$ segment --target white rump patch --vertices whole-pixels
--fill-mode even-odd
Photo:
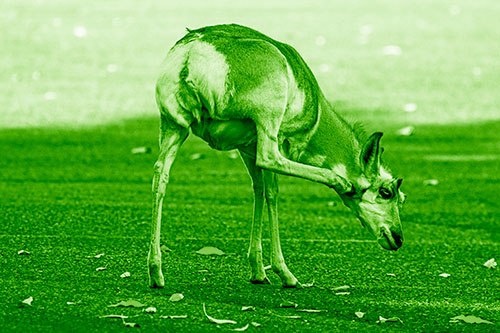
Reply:
[[[188,64],[189,74],[187,80],[191,80],[202,96],[206,97],[210,107],[209,114],[216,119],[218,119],[214,113],[217,109],[222,110],[225,108],[227,100],[226,91],[226,82],[229,71],[229,67],[226,61],[226,57],[217,51],[213,45],[205,42],[196,41],[192,43],[192,47],[189,53]]]

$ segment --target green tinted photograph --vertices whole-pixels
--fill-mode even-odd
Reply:
[[[500,2],[494,0],[382,1],[295,0],[243,1],[118,1],[6,0],[0,5],[1,63],[0,165],[0,332],[230,332],[495,332],[500,330],[500,152]]]

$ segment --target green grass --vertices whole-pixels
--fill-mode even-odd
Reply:
[[[238,328],[251,321],[260,322],[262,331],[331,331],[335,330],[368,331],[376,330],[441,331],[493,329],[500,322],[499,276],[498,269],[487,269],[481,264],[500,253],[500,199],[497,194],[500,182],[498,160],[472,161],[433,161],[429,156],[457,154],[498,156],[500,122],[469,126],[419,126],[412,137],[395,136],[393,128],[381,125],[376,128],[384,130],[385,157],[395,173],[405,178],[403,187],[409,198],[402,215],[405,237],[404,247],[395,253],[381,249],[347,210],[332,191],[321,185],[281,176],[280,209],[282,244],[289,267],[303,283],[314,281],[315,287],[298,290],[282,290],[278,277],[271,273],[272,286],[257,286],[249,283],[249,269],[245,257],[249,234],[252,200],[250,181],[241,162],[230,158],[228,154],[214,151],[197,139],[188,139],[174,166],[164,209],[162,242],[173,250],[163,258],[166,286],[164,290],[150,290],[147,285],[146,261],[151,207],[150,180],[156,153],[156,120],[135,120],[118,125],[84,130],[1,130],[2,156],[0,163],[1,222],[0,227],[0,320],[5,331],[90,330],[113,331],[124,327],[119,319],[102,319],[97,316],[108,314],[139,315],[127,321],[138,322],[145,331],[158,330],[208,331],[218,329],[203,316],[202,303],[206,303],[210,316],[239,321]],[[155,315],[144,314],[140,309],[112,309],[107,306],[132,297],[159,310]],[[449,323],[449,319],[460,314],[472,314],[494,322],[495,326]],[[322,313],[301,313],[278,307],[283,299],[297,302],[299,307],[329,310]],[[226,252],[227,256],[211,258],[198,255],[194,252],[204,246],[215,246]],[[130,148],[144,145],[154,147],[151,155],[131,155]],[[375,324],[379,315],[387,318],[397,315],[404,323]],[[336,296],[333,288],[351,284],[350,295]],[[34,296],[33,307],[18,308],[18,303],[30,296]],[[181,292],[186,298],[178,303],[168,302],[169,295]],[[159,315],[177,315],[188,314],[188,319],[159,319]],[[423,179],[438,178],[438,186],[424,186]],[[256,312],[241,312],[240,307],[254,305]],[[277,315],[298,315],[302,319],[284,319]],[[203,153],[203,159],[191,160],[192,153]],[[355,317],[355,311],[367,312],[363,320]],[[28,256],[17,255],[21,248],[32,253]],[[130,279],[119,278],[124,271],[132,273]],[[267,236],[263,246],[268,255],[269,243]],[[86,258],[104,252],[102,259]],[[80,305],[66,305],[67,301],[81,301]],[[448,279],[440,277],[441,272],[452,274]],[[107,267],[106,271],[96,271],[96,267]]]

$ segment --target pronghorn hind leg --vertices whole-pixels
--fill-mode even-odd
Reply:
[[[269,220],[271,224],[271,266],[274,272],[279,275],[285,288],[300,288],[302,286],[295,276],[291,273],[285,263],[280,244],[278,217],[278,176],[277,174],[267,170],[263,170],[263,175],[265,192],[265,196],[268,207]]]
[[[270,283],[266,275],[264,268],[262,254],[262,220],[264,201],[264,187],[262,169],[255,164],[255,159],[240,151],[240,154],[247,168],[252,181],[254,196],[254,205],[249,249],[248,252],[248,257],[251,268],[251,274],[250,281],[254,284],[268,284]]]
[[[149,284],[151,288],[164,288],[164,279],[161,268],[161,257],[160,242],[161,224],[162,204],[169,178],[170,169],[174,161],[179,148],[188,136],[188,129],[183,128],[176,126],[169,126],[162,116],[160,130],[160,150],[158,159],[154,167],[154,174],[152,187],[153,193],[153,204],[151,234],[151,238],[148,257],[149,279]]]

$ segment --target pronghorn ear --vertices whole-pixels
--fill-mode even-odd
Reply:
[[[396,186],[396,188],[398,191],[401,185],[403,180],[402,178],[398,178],[397,181]]]
[[[360,162],[366,173],[375,175],[379,174],[380,166],[380,157],[381,153],[380,148],[380,140],[383,134],[380,132],[376,132],[371,135],[365,144],[362,150],[360,157]]]

